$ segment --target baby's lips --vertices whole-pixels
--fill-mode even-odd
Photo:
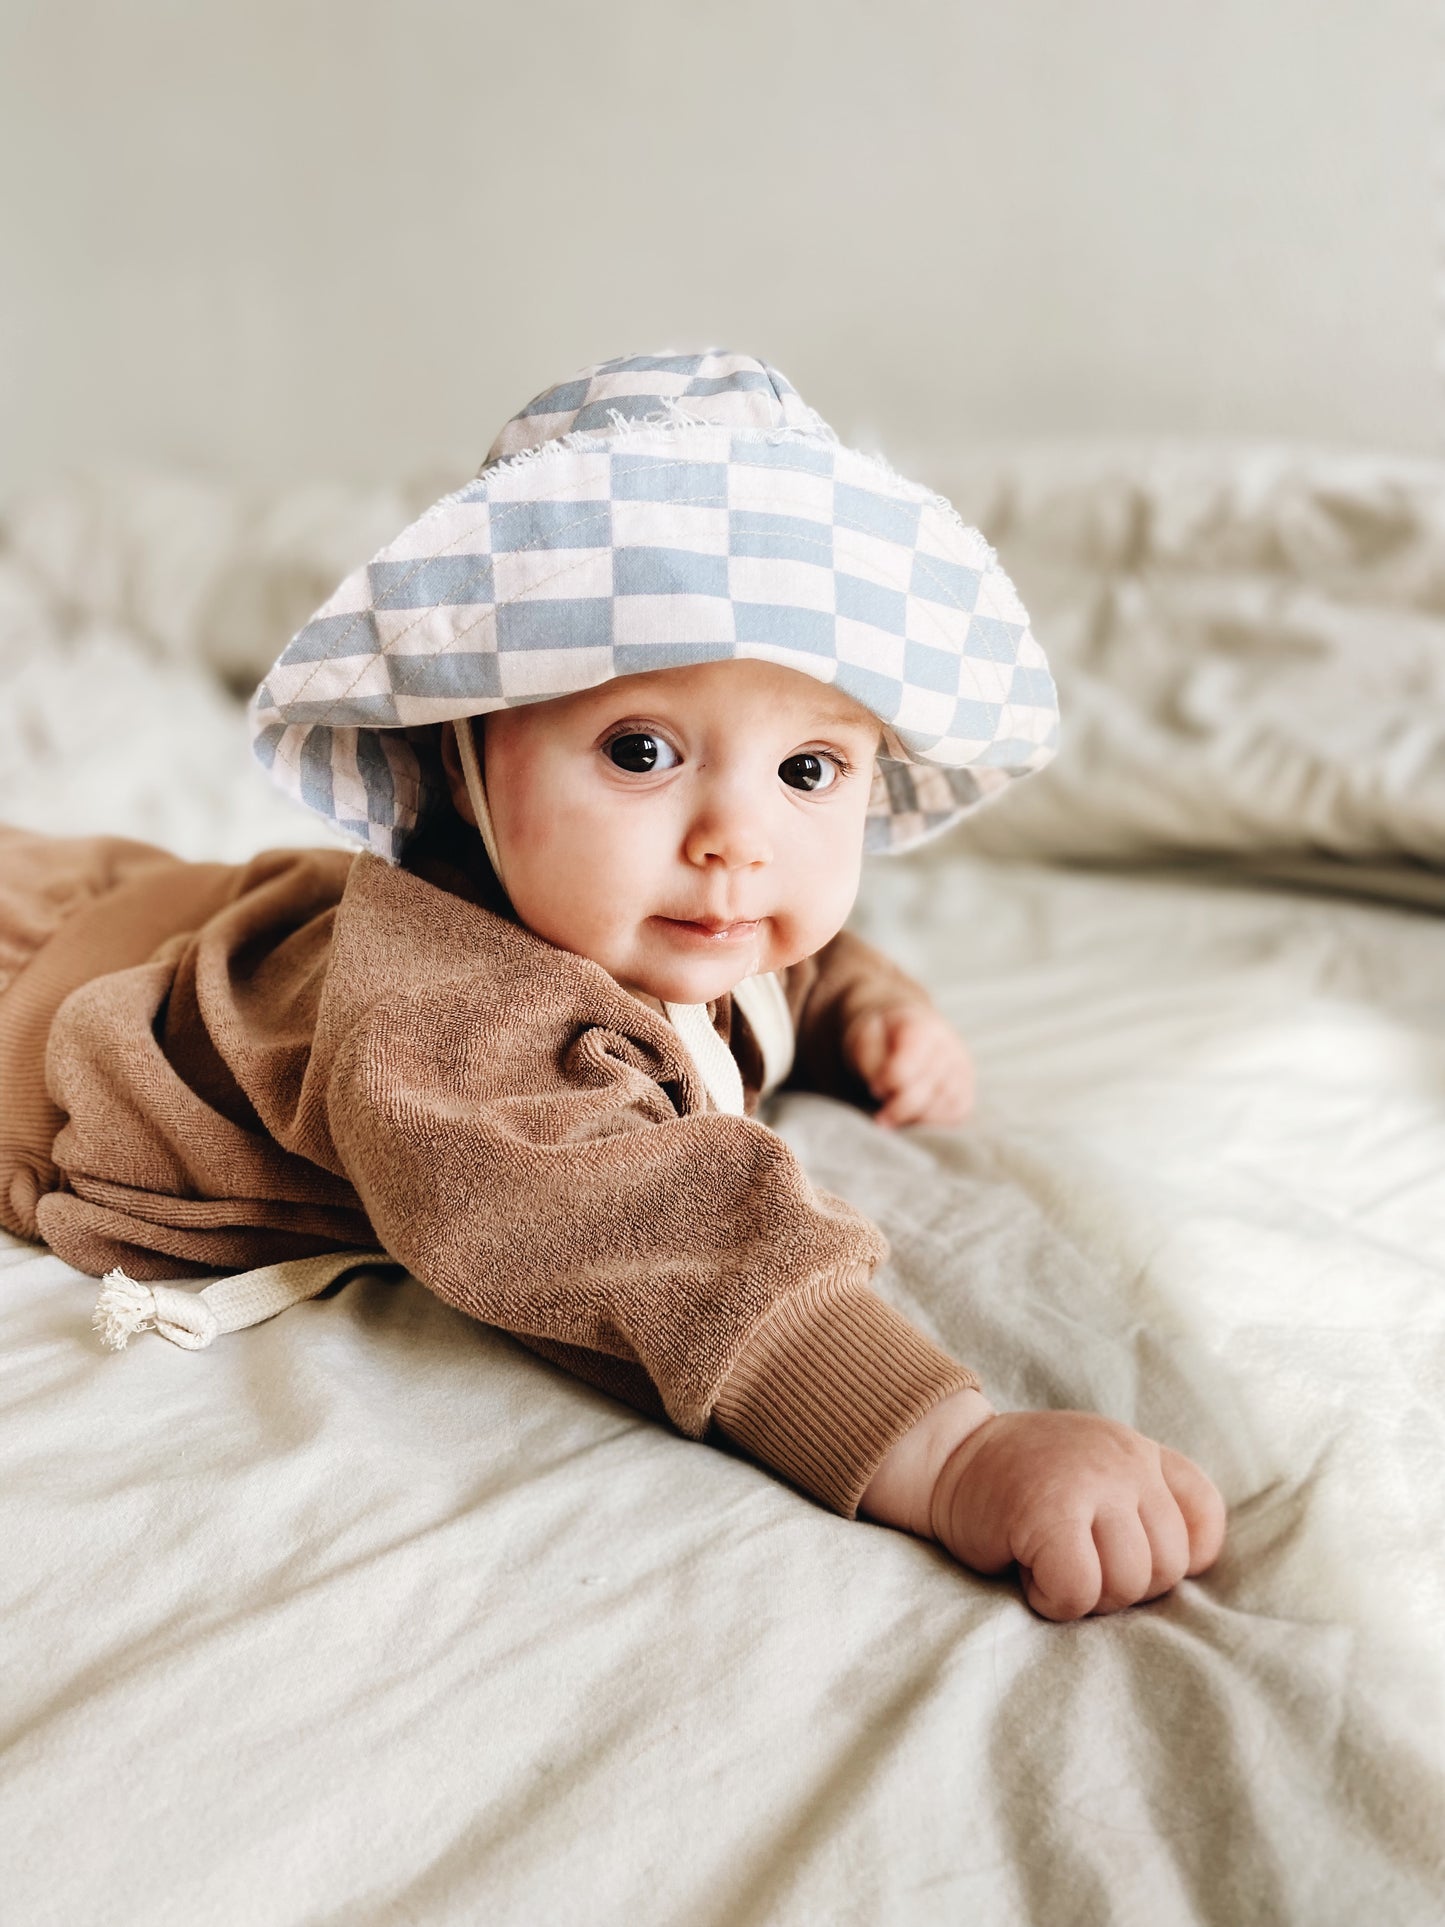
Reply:
[[[707,930],[720,930],[744,927],[755,928],[761,919],[757,917],[747,917],[740,914],[721,914],[704,912],[694,915],[666,915],[663,920],[688,924]]]

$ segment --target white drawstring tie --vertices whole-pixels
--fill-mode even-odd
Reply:
[[[150,1285],[134,1280],[118,1267],[105,1274],[91,1323],[106,1348],[124,1350],[132,1336],[150,1329],[188,1351],[209,1346],[217,1336],[264,1321],[296,1303],[315,1296],[349,1272],[384,1270],[403,1276],[405,1268],[383,1252],[346,1251],[284,1262],[223,1278],[197,1292],[162,1283]]]

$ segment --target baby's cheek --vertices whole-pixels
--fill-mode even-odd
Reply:
[[[809,953],[800,947],[795,926],[788,920],[775,915],[769,919],[766,942],[756,968],[760,974],[785,970]]]
[[[808,921],[795,917],[775,916],[771,921],[768,954],[758,967],[766,971],[780,971],[818,952],[837,934],[837,926],[826,920]]]
[[[771,931],[777,959],[765,967],[779,969],[819,952],[843,927],[857,896],[861,863],[862,822],[853,823],[842,818],[824,825],[811,825],[787,851],[773,879],[771,894]]]

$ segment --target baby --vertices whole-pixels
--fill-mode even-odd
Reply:
[[[880,737],[878,718],[834,690],[785,667],[737,661],[623,677],[573,696],[494,713],[487,720],[482,823],[489,809],[494,866],[522,922],[560,948],[597,962],[628,991],[665,1015],[668,1004],[712,1004],[753,974],[779,972],[826,949],[851,909],[859,885],[865,815]],[[1080,1412],[997,1413],[977,1388],[949,1394],[890,1447],[858,1506],[867,1516],[938,1541],[966,1565],[990,1574],[1018,1562],[1029,1603],[1049,1618],[1068,1619],[1153,1597],[1213,1562],[1223,1538],[1223,1508],[1215,1488],[1193,1463],[1120,1424]],[[838,1051],[879,1103],[876,1122],[957,1124],[970,1110],[972,1067],[962,1040],[915,986],[906,985],[863,1007],[838,1037]],[[455,808],[475,827],[480,817],[453,737],[444,753]]]
[[[190,864],[122,840],[0,836],[0,1064],[18,1098],[0,1144],[0,1222],[143,1299],[146,1321],[203,1344],[197,1297],[131,1282],[261,1266],[232,1287],[227,1329],[318,1288],[375,1245],[445,1299],[693,1438],[724,1438],[829,1507],[932,1538],[977,1572],[1018,1567],[1029,1604],[1054,1620],[1113,1610],[1162,1593],[1218,1556],[1224,1505],[1203,1471],[1119,1423],[1080,1412],[995,1412],[975,1378],[870,1289],[884,1242],[860,1212],[816,1189],[756,1109],[782,1081],[866,1103],[882,1126],[959,1124],[971,1107],[969,1054],[921,988],[845,929],[866,848],[906,849],[1052,755],[1056,705],[1045,663],[993,552],[939,500],[838,441],[775,369],[717,350],[603,363],[539,397],[507,425],[476,482],[441,502],[342,586],[285,651],[252,703],[258,753],[284,788],[367,846],[363,853],[270,851],[242,866]]]

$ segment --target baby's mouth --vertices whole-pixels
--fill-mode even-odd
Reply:
[[[760,927],[760,919],[729,921],[713,918],[690,920],[658,917],[653,920],[662,927],[665,934],[672,935],[681,940],[721,946],[748,941],[755,937]]]

